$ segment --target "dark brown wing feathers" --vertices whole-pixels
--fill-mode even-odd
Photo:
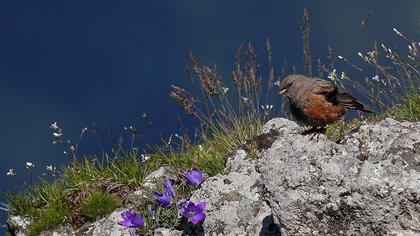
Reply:
[[[318,94],[321,94],[325,96],[327,100],[328,101],[335,105],[342,107],[346,109],[356,109],[365,112],[372,113],[372,111],[368,109],[361,103],[349,94],[342,91],[338,89],[331,84],[329,85],[331,86],[326,86],[326,84],[321,85],[323,86],[314,86],[318,88],[316,90]]]

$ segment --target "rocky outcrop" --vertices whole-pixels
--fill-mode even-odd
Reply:
[[[193,202],[204,201],[208,204],[206,210],[207,217],[203,225],[203,231],[205,235],[217,236],[222,235],[244,235],[245,231],[249,235],[275,235],[278,230],[273,224],[270,208],[262,198],[262,186],[257,183],[261,176],[256,170],[257,160],[255,159],[247,158],[247,153],[240,149],[234,156],[227,161],[227,170],[228,174],[215,176],[208,179],[202,184],[202,188],[198,189],[193,195],[191,199]]]
[[[276,119],[271,121],[265,126],[265,130],[276,128],[282,134],[260,158],[261,180],[265,187],[265,198],[271,207],[274,220],[281,228],[282,235],[411,235],[420,234],[420,123],[397,122],[388,118],[377,125],[364,125],[346,137],[342,145],[331,142],[322,136],[317,140],[310,141],[308,136],[302,136],[296,132],[297,125],[293,122],[283,119]]]
[[[191,200],[195,202],[206,201],[207,205],[206,210],[207,217],[204,223],[193,229],[184,229],[184,232],[163,228],[155,231],[155,235],[167,236],[172,235],[207,235],[211,236],[228,235],[386,235],[420,235],[420,123],[398,122],[388,118],[376,125],[365,125],[352,132],[339,144],[329,141],[322,135],[312,140],[310,135],[302,135],[298,125],[291,121],[279,118],[270,121],[265,125],[260,136],[246,144],[228,159],[225,173],[206,179],[192,195]],[[119,220],[121,210],[117,210],[109,216],[92,223],[77,231],[76,235],[127,235],[127,232],[115,223]],[[126,201],[126,206],[138,206],[143,200],[144,190],[139,190],[130,194]],[[166,170],[160,169],[149,177],[150,186],[168,175]],[[11,223],[12,227],[19,229],[18,223]],[[59,233],[55,230],[53,235],[72,235]]]

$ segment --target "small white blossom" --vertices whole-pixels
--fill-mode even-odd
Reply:
[[[71,147],[70,145],[70,149],[69,147],[70,151],[74,152],[75,151],[75,147],[72,145]]]
[[[393,28],[393,31],[399,36],[403,38],[404,38],[404,35],[399,31],[395,28]]]
[[[347,59],[345,57],[338,55],[338,59],[345,61],[347,61]]]
[[[378,75],[374,75],[376,76],[372,77],[372,80],[379,82],[380,82],[379,76]]]
[[[275,86],[281,87],[280,86],[280,80],[278,80],[273,83]]]
[[[36,166],[31,162],[27,162],[26,164],[26,168],[29,170],[31,170]]]
[[[241,97],[244,102],[246,102],[250,99],[249,98],[243,97]]]
[[[262,108],[266,116],[268,116],[268,115],[273,108],[275,106],[271,105],[261,105]]]
[[[59,129],[58,123],[57,122],[53,122],[50,127],[52,129]]]
[[[224,95],[227,95],[228,90],[230,89],[226,87],[221,87],[221,88],[223,91]]]
[[[202,145],[200,145],[202,144],[198,145],[199,150],[202,151],[203,149]]]
[[[15,176],[17,175],[16,172],[13,170],[15,169],[11,169],[7,172],[7,176],[17,177]]]
[[[51,174],[53,176],[55,176],[56,168],[55,166],[51,165],[47,166],[46,167],[47,172]]]
[[[150,159],[150,156],[148,155],[141,154],[142,162],[145,162]]]
[[[363,54],[360,52],[358,52],[358,55],[362,58],[364,58]]]
[[[337,80],[336,69],[334,69],[327,77],[333,81],[336,81]]]
[[[341,78],[339,79],[343,80],[347,79],[347,74],[346,76],[345,72],[342,72],[341,74]]]
[[[124,127],[124,131],[125,130],[130,133],[132,134],[136,134],[137,132],[136,128],[132,127],[134,126],[130,126],[128,127]]]
[[[58,133],[54,132],[53,135],[55,138],[60,138],[62,135],[62,133]]]

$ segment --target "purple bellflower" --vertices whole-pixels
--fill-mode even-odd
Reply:
[[[126,229],[128,228],[132,229],[133,228],[138,228],[140,229],[145,227],[145,222],[142,218],[142,217],[135,213],[131,212],[131,210],[127,210],[127,211],[122,212],[121,216],[123,219],[123,221],[117,223],[120,225],[126,228]]]
[[[168,179],[167,178],[164,182],[164,186],[168,195],[170,195],[172,197],[176,196],[175,195],[175,191],[170,180]]]
[[[166,192],[164,193],[154,192],[153,195],[154,198],[157,202],[160,207],[162,207],[166,208],[170,206],[171,206],[172,202],[171,202],[173,197],[175,196],[175,191],[170,180],[168,179],[166,179],[164,183],[164,185]]]
[[[154,192],[153,195],[154,198],[158,204],[160,206],[165,208],[170,206],[171,204],[171,198],[169,194],[167,193],[163,194],[158,192]]]
[[[199,186],[203,181],[203,175],[200,171],[195,168],[194,168],[189,172],[187,172],[183,175],[188,184],[195,187]]]
[[[187,206],[181,211],[180,215],[186,217],[190,223],[191,222],[193,224],[197,224],[197,223],[205,220],[206,216],[205,212],[204,214],[205,207],[206,209],[206,204],[205,202],[201,202],[197,204],[197,205],[192,202],[189,202]]]

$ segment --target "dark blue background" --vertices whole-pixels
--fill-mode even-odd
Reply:
[[[158,143],[160,134],[165,136],[178,130],[179,124],[177,117],[181,116],[185,127],[192,127],[192,119],[184,119],[183,113],[168,97],[171,84],[187,85],[185,66],[188,62],[187,55],[192,50],[203,63],[217,62],[223,75],[229,75],[235,53],[240,44],[251,42],[257,47],[260,58],[265,59],[264,47],[266,36],[271,38],[275,67],[279,70],[284,59],[297,66],[298,72],[302,72],[301,33],[301,19],[304,6],[310,9],[312,53],[326,61],[327,46],[331,45],[339,53],[361,64],[356,52],[370,50],[375,39],[393,46],[399,41],[392,31],[393,26],[414,39],[419,40],[420,0],[339,1],[335,0],[307,1],[196,0],[78,1],[23,1],[0,1],[0,187],[2,192],[18,188],[28,177],[24,167],[27,160],[36,164],[35,175],[41,174],[47,164],[59,165],[70,160],[62,154],[62,148],[51,144],[52,136],[48,127],[54,121],[58,121],[63,128],[66,135],[75,140],[81,128],[95,122],[99,125],[109,124],[115,137],[122,134],[124,126],[135,125],[144,136],[147,143]],[[368,29],[364,35],[360,35],[360,23],[370,10],[374,11]],[[18,173],[18,179],[14,180],[5,175],[9,168],[14,168]],[[151,128],[141,117],[142,112],[147,112],[154,123]],[[96,149],[90,140],[81,151],[88,153]]]

